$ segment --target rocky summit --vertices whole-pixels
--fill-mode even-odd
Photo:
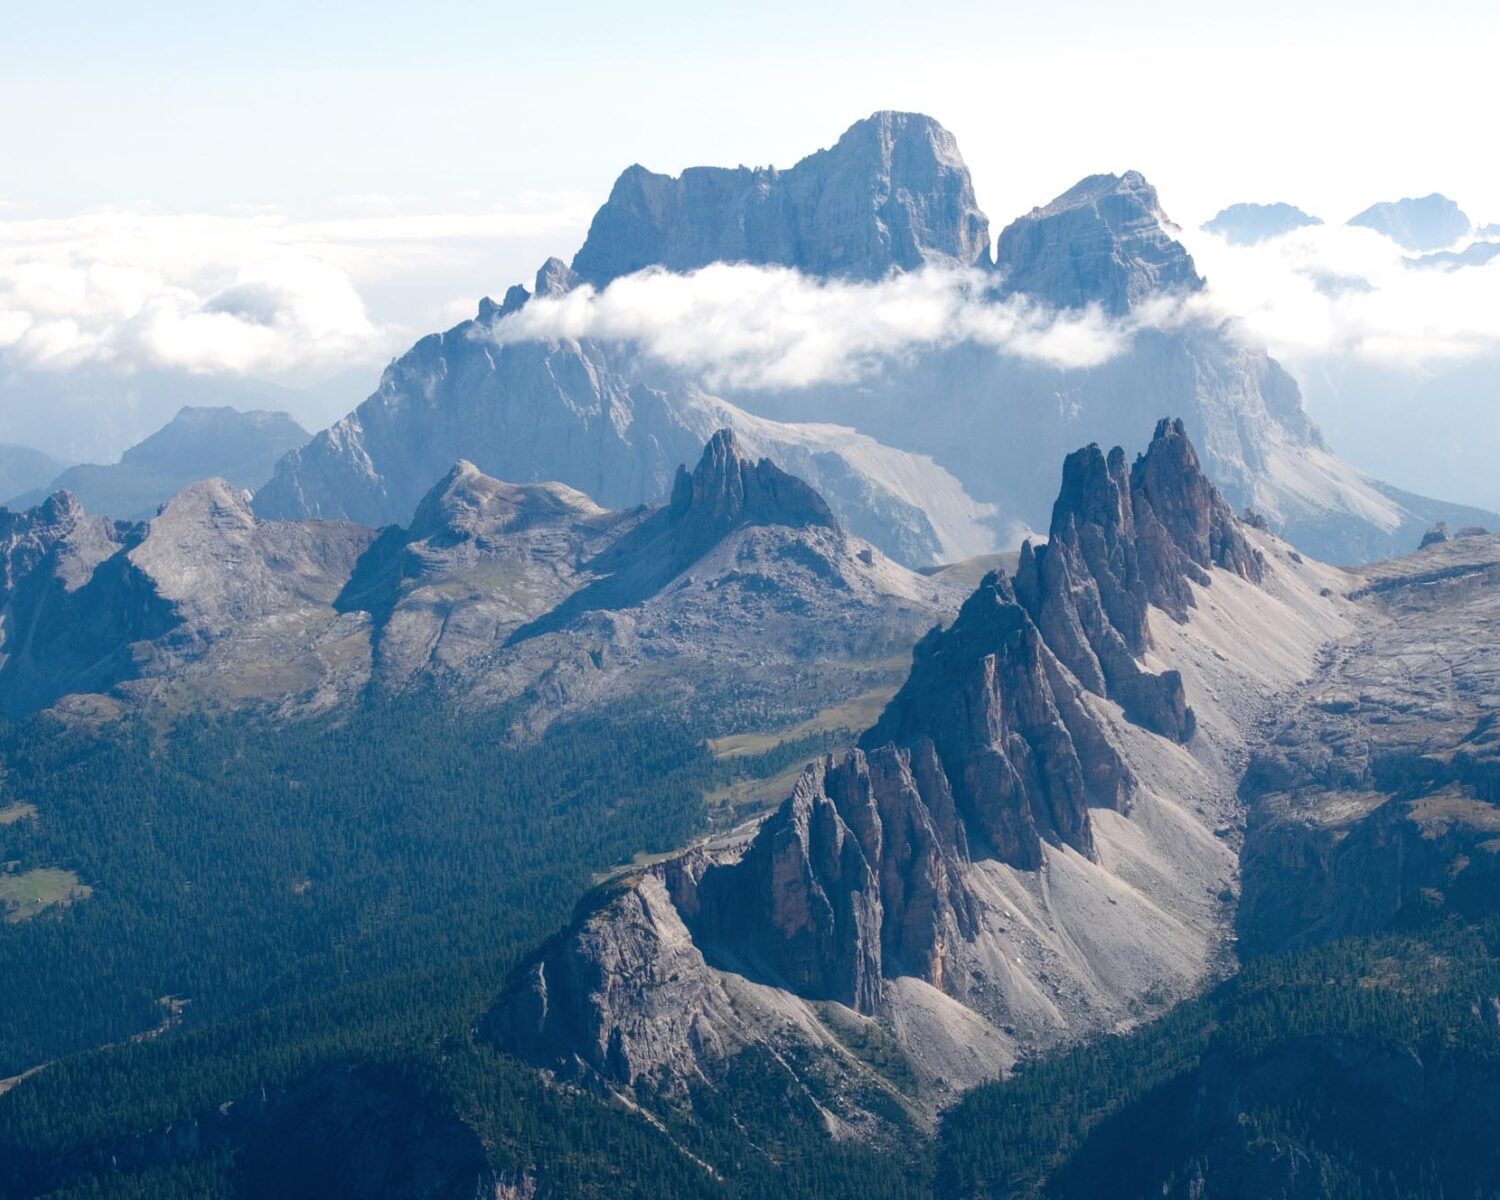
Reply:
[[[571,265],[578,279],[599,286],[652,265],[681,273],[718,262],[791,267],[811,275],[870,279],[935,263],[969,266],[990,256],[988,222],[977,206],[969,174],[952,135],[931,117],[910,113],[880,112],[855,124],[830,148],[806,157],[788,169],[695,167],[674,178],[633,165],[620,176]]]
[[[1470,220],[1453,200],[1437,192],[1424,197],[1377,203],[1348,220],[1347,225],[1371,229],[1393,240],[1407,250],[1417,252],[1441,251],[1470,234],[1472,228]]]
[[[1148,297],[1201,290],[1204,284],[1187,252],[1173,235],[1176,229],[1163,213],[1155,190],[1138,171],[1121,175],[1091,175],[1049,203],[1015,220],[1000,233],[994,262],[1006,293],[1024,295],[1059,308],[1080,308],[1092,303],[1119,317]]]

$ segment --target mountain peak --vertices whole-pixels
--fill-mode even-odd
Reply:
[[[1418,252],[1442,250],[1468,235],[1472,228],[1469,218],[1454,201],[1438,192],[1419,198],[1410,197],[1375,204],[1353,217],[1346,223],[1350,226],[1369,228],[1395,241],[1405,249]]]
[[[732,429],[722,428],[710,438],[696,467],[691,473],[679,466],[668,510],[682,553],[696,557],[736,528],[747,525],[781,525],[794,528],[817,527],[838,528],[831,509],[815,489],[765,458],[755,461],[744,453]]]
[[[512,484],[486,475],[474,463],[461,459],[426,495],[417,508],[407,532],[408,540],[436,539],[441,542],[451,542],[563,518],[588,519],[605,513],[582,493],[558,483]]]
[[[191,483],[165,502],[151,523],[152,528],[198,524],[221,529],[252,529],[257,522],[250,508],[250,493],[234,487],[220,476]]]
[[[635,164],[621,174],[572,264],[579,278],[598,286],[652,264],[686,272],[718,261],[792,267],[813,275],[875,279],[894,269],[913,269],[935,260],[969,265],[988,255],[988,222],[977,206],[970,177],[952,135],[930,116],[884,110],[853,124],[830,149],[817,151],[788,169],[693,167],[674,178]]]
[[[1290,204],[1279,202],[1270,204],[1254,203],[1239,203],[1228,206],[1200,227],[1204,231],[1223,238],[1232,245],[1252,245],[1281,236],[1301,227],[1321,225],[1321,220]]]
[[[1025,294],[1058,308],[1080,308],[1095,303],[1112,315],[1123,315],[1145,298],[1163,291],[1198,291],[1205,285],[1186,250],[1173,236],[1178,230],[1161,209],[1156,191],[1138,171],[1128,171],[1122,175],[1104,174],[1088,176],[1046,205],[1039,207],[1008,225],[997,242],[996,260],[1006,294]]]

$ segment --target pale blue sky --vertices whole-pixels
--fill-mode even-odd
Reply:
[[[237,204],[280,206],[304,213],[338,211],[349,196],[506,198],[525,191],[601,193],[630,160],[671,171],[693,162],[791,162],[875,107],[922,108],[951,126],[975,170],[981,201],[998,224],[1091,171],[1137,166],[1159,183],[1170,208],[1193,220],[1234,199],[1284,198],[1341,219],[1371,198],[1446,189],[1490,219],[1500,219],[1500,181],[1487,148],[1493,134],[1491,76],[1500,30],[1494,4],[1286,3],[868,3],[844,6],[773,0],[758,5],[414,2],[234,3],[142,2],[2,3],[6,33],[0,41],[0,198],[48,214],[106,206],[210,211]]]

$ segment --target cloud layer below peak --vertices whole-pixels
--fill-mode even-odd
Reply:
[[[980,272],[929,268],[870,283],[816,280],[790,269],[718,264],[680,275],[651,269],[615,281],[601,291],[585,285],[557,297],[538,297],[494,326],[490,335],[501,343],[572,338],[630,342],[671,367],[698,372],[710,387],[777,388],[859,380],[888,362],[967,341],[1053,367],[1091,367],[1109,361],[1127,345],[1131,330],[1093,308],[1057,314],[1023,298],[993,299],[985,290],[994,280]]]

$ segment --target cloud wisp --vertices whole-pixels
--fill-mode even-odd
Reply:
[[[489,334],[501,343],[562,339],[629,342],[670,367],[697,372],[711,387],[779,388],[858,380],[878,371],[886,363],[966,342],[992,347],[998,352],[1057,367],[1091,367],[1107,362],[1125,348],[1131,331],[1093,308],[1057,314],[1024,298],[995,299],[985,290],[994,280],[980,272],[930,268],[867,283],[816,280],[790,269],[719,264],[681,275],[652,269],[616,280],[603,290],[584,285],[558,297],[539,297],[495,325]]]

